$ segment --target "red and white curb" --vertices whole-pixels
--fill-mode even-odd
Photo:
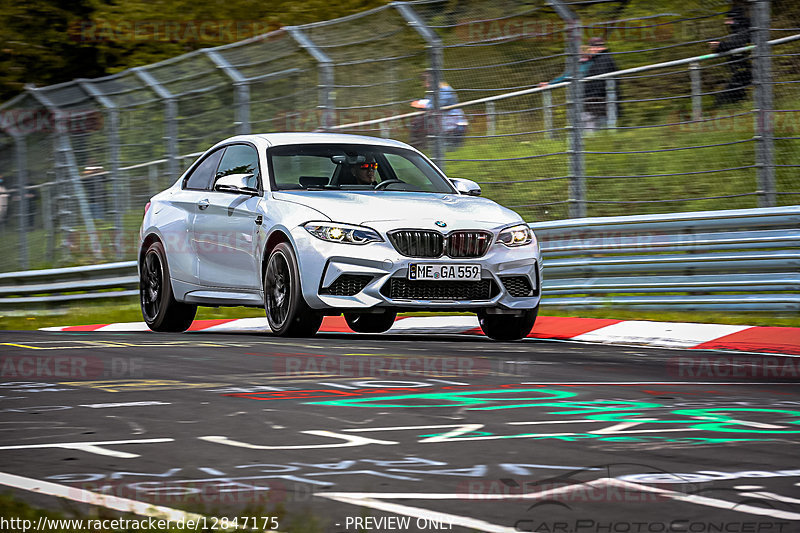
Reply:
[[[609,344],[642,345],[673,348],[727,350],[763,353],[800,354],[800,328],[780,327],[762,327],[712,324],[663,322],[540,316],[528,338],[567,340]],[[457,316],[399,317],[387,334],[482,334],[477,319],[474,315],[455,315]],[[189,331],[237,333],[251,333],[270,332],[264,317],[239,319],[195,320]],[[144,322],[103,324],[41,328],[45,331],[78,332],[126,332],[149,331]],[[325,317],[320,332],[352,333],[342,317]]]

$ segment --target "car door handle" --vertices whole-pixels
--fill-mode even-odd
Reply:
[[[197,204],[197,206],[200,210],[204,210],[209,207],[210,203],[208,199],[204,199],[200,200]]]
[[[263,223],[263,216],[261,215],[259,215],[254,218],[255,224],[260,225]]]

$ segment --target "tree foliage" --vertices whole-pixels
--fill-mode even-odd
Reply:
[[[222,0],[199,2],[194,0],[5,0],[0,0],[0,102],[5,101],[22,91],[27,82],[39,86],[63,82],[82,77],[92,78],[159,61],[197,49],[225,44],[284,26],[301,24],[345,16],[385,4],[386,0]]]

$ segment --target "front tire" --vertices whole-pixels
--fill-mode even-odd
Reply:
[[[264,297],[266,314],[269,326],[273,333],[279,336],[290,337],[300,337],[313,336],[318,331],[322,321],[322,314],[311,309],[303,299],[300,283],[298,262],[291,246],[286,243],[279,243],[269,256],[264,276]]]
[[[197,306],[180,302],[175,299],[172,291],[165,251],[162,242],[156,241],[150,245],[145,253],[140,269],[140,302],[144,321],[151,330],[158,332],[183,332],[189,328],[197,312]]]
[[[348,326],[355,332],[360,333],[379,333],[384,332],[391,328],[398,314],[394,311],[387,311],[382,313],[343,313]]]
[[[529,334],[533,327],[538,314],[538,305],[536,308],[525,310],[521,315],[517,316],[505,314],[489,314],[484,310],[479,310],[477,313],[481,329],[489,337],[495,340],[504,341],[518,340],[524,338]]]

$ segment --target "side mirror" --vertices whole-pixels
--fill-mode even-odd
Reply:
[[[482,191],[479,185],[474,181],[462,178],[449,178],[451,182],[456,189],[460,194],[472,196],[480,196]]]
[[[221,192],[229,192],[239,194],[244,194],[254,196],[258,194],[258,189],[248,186],[248,180],[252,178],[254,174],[231,174],[222,177],[217,180],[214,185],[214,190]]]

